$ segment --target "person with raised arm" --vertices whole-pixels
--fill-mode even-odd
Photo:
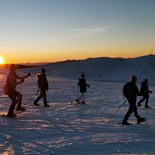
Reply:
[[[15,107],[17,104],[16,111],[25,111],[25,107],[22,106],[22,94],[16,90],[16,86],[19,84],[23,83],[25,78],[29,77],[30,75],[30,73],[28,73],[24,76],[21,76],[17,75],[16,70],[17,70],[17,66],[14,64],[10,64],[9,66],[9,70],[10,70],[7,76],[5,85],[4,86],[4,91],[6,95],[10,98],[12,102],[10,106],[9,110],[7,114],[7,117],[14,117],[17,115],[14,112]]]

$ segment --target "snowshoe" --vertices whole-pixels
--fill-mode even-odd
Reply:
[[[122,125],[131,125],[131,123],[126,122],[128,121],[124,121],[123,120]]]

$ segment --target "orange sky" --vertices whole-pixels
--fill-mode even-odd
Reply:
[[[155,39],[155,33],[154,29],[155,25],[155,1],[145,1],[139,0],[135,1],[97,0],[93,1],[87,0],[69,1],[71,0],[59,1],[39,1],[35,0],[31,1],[23,1],[17,0],[15,1],[2,1],[0,7],[1,12],[0,17],[1,21],[0,30],[0,55],[4,57],[7,63],[40,62],[50,62],[61,61],[71,59],[83,59],[93,57],[136,57],[149,54],[153,54],[155,47],[154,41]]]

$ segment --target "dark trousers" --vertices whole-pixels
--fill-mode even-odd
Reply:
[[[146,100],[145,105],[146,106],[148,106],[149,96],[143,95],[143,98],[136,104],[140,105],[144,100]]]
[[[134,112],[134,115],[137,119],[141,117],[138,115],[136,104],[136,99],[128,99],[129,104],[129,108],[124,118],[123,122],[127,122],[128,119],[133,112]]]
[[[47,97],[46,92],[46,90],[44,89],[40,89],[40,94],[34,102],[35,103],[36,103],[42,98],[43,98],[44,104],[45,107],[47,104],[47,100],[46,95]]]
[[[17,103],[17,108],[21,108],[22,98],[22,94],[15,90],[13,90],[9,92],[8,95],[12,102],[8,112],[8,116],[12,116],[14,114],[14,110]]]

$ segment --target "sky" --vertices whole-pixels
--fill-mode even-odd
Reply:
[[[155,46],[154,42],[155,38],[155,0],[0,0],[0,56],[4,57],[8,63],[39,62],[48,62],[61,61],[71,59],[83,59],[93,57],[135,57],[154,53]]]

